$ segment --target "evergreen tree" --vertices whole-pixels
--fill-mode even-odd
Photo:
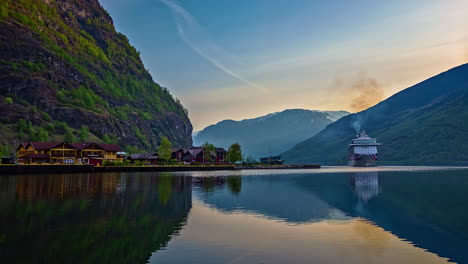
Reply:
[[[83,143],[84,142],[88,139],[89,135],[89,130],[88,126],[84,125],[83,125],[80,130],[80,139]]]
[[[42,129],[44,128],[39,128],[38,133],[36,139],[41,142],[45,142],[48,141],[49,137],[49,135],[47,131],[48,130]]]
[[[17,128],[18,132],[25,132],[27,127],[27,124],[25,120],[23,119],[19,119],[17,124]]]
[[[232,163],[234,163],[238,161],[242,161],[242,158],[241,147],[238,143],[234,143],[229,147],[228,154],[228,160]]]
[[[65,142],[69,143],[73,143],[76,142],[76,138],[71,130],[69,130],[66,132],[65,141]]]
[[[36,141],[38,140],[36,136],[36,132],[34,127],[31,122],[32,121],[28,121],[26,125],[26,127],[25,131],[26,131],[28,135],[29,141]]]
[[[104,135],[102,139],[106,144],[110,144],[111,142],[111,141],[110,137],[108,133],[104,134]]]
[[[158,155],[167,162],[171,157],[172,153],[171,144],[167,137],[163,137],[161,141],[161,143],[158,149]]]

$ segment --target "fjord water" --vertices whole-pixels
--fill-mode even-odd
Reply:
[[[0,176],[0,256],[2,263],[468,263],[468,214],[466,207],[468,200],[468,169],[394,167],[371,169],[339,168],[326,168],[318,170],[189,172],[179,173],[120,173],[98,174],[24,175]]]

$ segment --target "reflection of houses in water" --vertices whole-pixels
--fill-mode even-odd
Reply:
[[[0,236],[3,240],[0,250],[4,263],[83,263],[145,263],[153,252],[166,246],[169,240],[178,234],[184,225],[192,206],[192,177],[160,174],[153,175],[133,173],[111,173],[107,174],[29,175],[15,175],[0,177],[0,197],[2,197],[0,208]],[[17,220],[20,215],[21,221]]]
[[[16,184],[16,192],[19,199],[31,199],[53,197],[82,196],[88,196],[96,194],[111,194],[125,191],[125,182],[122,181],[120,174],[116,173],[110,173],[103,175],[96,174],[78,175],[63,174],[59,175],[34,175],[34,177],[28,176],[18,176]]]
[[[204,192],[212,192],[216,190],[223,189],[227,186],[232,193],[237,194],[241,193],[242,181],[242,176],[211,176],[209,177],[193,177],[193,186],[201,188]]]
[[[167,176],[163,175],[157,176],[148,176],[142,177],[130,176],[120,173],[90,174],[77,175],[69,174],[35,175],[26,175],[6,177],[2,177],[0,192],[3,196],[7,193],[16,195],[19,200],[30,200],[42,198],[90,197],[105,194],[111,195],[116,194],[140,192],[144,189],[148,189],[150,192],[157,191],[156,185],[165,185],[165,187],[175,192],[186,192],[185,188],[190,188],[189,194],[191,194],[191,177],[179,176]],[[164,180],[168,177],[172,177],[170,181]]]
[[[378,175],[378,171],[374,171],[370,172],[355,172],[353,176],[351,176],[351,184],[353,188],[355,193],[356,193],[360,200],[366,202],[374,197],[378,196],[380,192],[379,186]]]

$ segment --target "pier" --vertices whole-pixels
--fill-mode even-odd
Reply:
[[[276,169],[316,169],[322,167],[318,164],[308,164],[306,165],[205,165],[193,166],[189,165],[169,166],[104,166],[82,165],[0,165],[0,175],[13,174],[36,174],[59,173],[94,173],[117,172],[170,172],[193,171],[216,171],[239,170],[256,170],[263,169],[261,170]]]

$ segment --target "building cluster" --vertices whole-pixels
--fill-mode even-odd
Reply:
[[[191,147],[193,148],[184,149],[180,148],[172,149],[172,152],[170,160],[186,164],[197,163],[204,164],[208,163],[215,164],[224,164],[228,163],[227,155],[227,151],[223,148],[217,148],[213,151],[209,151],[202,147]],[[156,151],[151,153],[139,153],[133,154],[128,156],[128,160],[132,162],[140,161],[141,162],[146,162],[150,164],[155,165],[162,162],[165,162],[158,154]]]
[[[22,164],[77,164],[101,166],[108,162],[122,162],[127,159],[130,163],[139,163],[155,165],[170,161],[164,160],[159,156],[157,152],[145,153],[139,153],[128,155],[117,145],[97,143],[78,143],[56,142],[22,142],[16,150],[17,163]],[[226,150],[222,148],[215,148],[214,152],[201,147],[193,147],[186,149],[179,148],[173,149],[170,160],[186,164],[208,164],[224,164],[228,163]]]
[[[269,165],[282,165],[284,162],[285,161],[281,159],[281,156],[270,156],[268,157],[260,158],[260,164]]]
[[[17,161],[21,164],[75,164],[98,165],[103,165],[103,161],[118,162],[122,162],[125,157],[125,152],[117,145],[97,143],[78,143],[56,142],[22,142],[16,150]]]

